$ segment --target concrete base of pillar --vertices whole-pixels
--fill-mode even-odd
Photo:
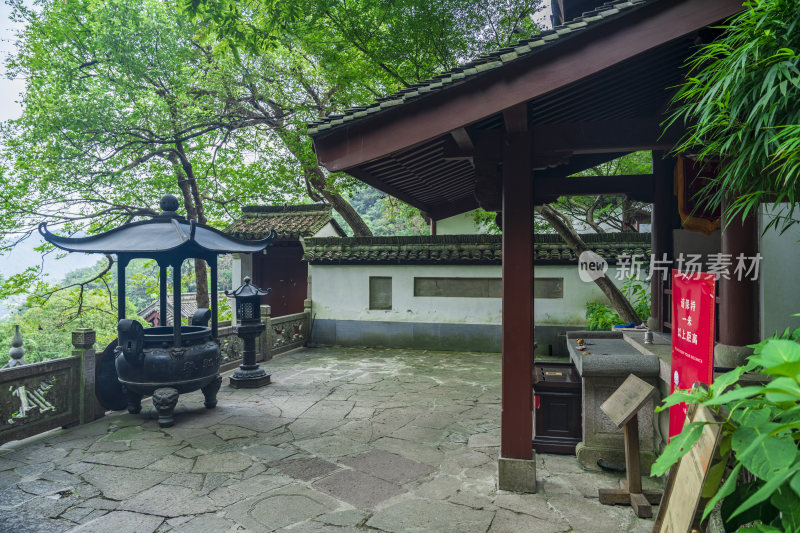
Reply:
[[[733,368],[745,364],[747,357],[753,354],[753,349],[746,346],[737,346],[718,343],[714,349],[714,366],[720,368]]]
[[[510,491],[524,493],[537,493],[536,478],[536,459],[534,453],[533,458],[529,460],[509,458],[499,458],[498,467],[498,486],[500,490]]]

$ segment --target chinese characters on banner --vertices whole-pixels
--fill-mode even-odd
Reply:
[[[710,384],[713,378],[713,361],[716,287],[715,282],[715,274],[698,272],[687,274],[673,269],[672,274],[672,332],[671,393],[678,389],[690,389],[695,382]],[[675,436],[681,432],[688,408],[684,402],[670,408],[670,420],[669,437]]]

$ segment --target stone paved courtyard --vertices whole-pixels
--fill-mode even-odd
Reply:
[[[493,532],[643,532],[652,530],[652,521],[637,519],[630,508],[601,506],[597,498],[597,487],[618,487],[618,476],[582,470],[573,457],[538,455],[539,494],[521,495],[495,490],[500,420],[500,356],[365,349],[303,349],[269,362],[274,384],[259,390],[235,390],[223,385],[216,410],[204,410],[199,392],[180,397],[174,428],[160,430],[149,399],[141,415],[113,414],[88,425],[56,431],[22,444],[0,448],[0,531],[35,532],[211,532],[284,530],[318,532],[378,531]]]

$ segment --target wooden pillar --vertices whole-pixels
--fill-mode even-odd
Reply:
[[[743,222],[740,214],[730,219],[723,214],[727,207],[727,202],[723,202],[721,253],[730,255],[732,263],[729,280],[721,278],[718,283],[720,300],[719,311],[719,342],[724,345],[741,347],[758,342],[758,315],[757,282],[748,275],[739,280],[734,270],[738,262],[737,257],[743,254],[746,259],[745,264],[749,267],[752,259],[758,252],[758,243],[757,222],[755,214],[749,215]]]
[[[502,195],[502,382],[501,458],[522,459],[532,459],[532,401],[533,323],[533,190],[531,168],[530,138],[526,125],[526,105],[511,109],[506,114],[507,138],[503,148]]]
[[[672,157],[664,158],[664,152],[654,151],[652,155],[652,168],[654,176],[654,199],[652,207],[651,224],[651,251],[653,259],[661,261],[666,253],[669,260],[673,260],[673,225],[672,221],[677,208],[673,192],[673,173],[675,161]],[[654,270],[651,277],[651,320],[647,321],[650,328],[657,331],[664,331],[664,278],[662,272]]]

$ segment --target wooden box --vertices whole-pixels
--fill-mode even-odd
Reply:
[[[582,405],[581,380],[573,365],[569,363],[536,363],[534,367],[533,383],[535,408],[533,413],[535,417],[533,447],[539,453],[575,454],[575,447],[582,439],[582,421],[581,417]]]

